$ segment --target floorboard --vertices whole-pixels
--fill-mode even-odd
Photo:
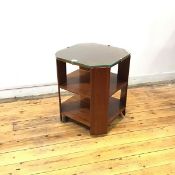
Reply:
[[[59,119],[58,97],[52,97],[37,99],[12,101],[12,102],[0,103],[0,175],[34,175],[38,174],[45,175],[97,175],[145,175],[149,174],[154,175],[175,175],[175,100],[175,84],[163,85],[156,85],[137,87],[129,89],[128,95],[127,112],[125,117],[118,117],[109,128],[108,134],[102,137],[98,137],[90,136],[88,129],[73,122],[61,123]],[[62,98],[65,100],[71,96],[66,95]]]

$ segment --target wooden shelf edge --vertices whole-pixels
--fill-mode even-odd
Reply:
[[[89,97],[90,99],[90,74],[89,70],[79,69],[77,70],[76,70],[68,74],[67,75],[67,81],[64,83],[59,85],[59,87],[65,90],[69,91],[78,95],[81,95],[85,97]]]
[[[69,91],[78,95],[82,95],[82,96],[90,98],[91,97],[90,82],[90,71],[85,70],[81,69],[78,69],[67,75],[67,82],[59,85],[59,87],[65,90]],[[111,73],[110,76],[110,92],[109,96],[111,96],[118,91],[127,85],[127,82],[121,82],[117,80],[117,74]]]
[[[88,98],[84,98],[82,99],[77,95],[75,95],[73,96],[61,104],[61,107],[62,115],[66,116],[71,119],[83,124],[86,126],[90,127],[90,102]]]

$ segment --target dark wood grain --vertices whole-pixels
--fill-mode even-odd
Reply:
[[[58,84],[60,85],[66,82],[67,78],[66,71],[66,62],[61,61],[57,59],[56,61],[57,65],[57,72]]]
[[[91,125],[90,132],[92,134],[98,135],[99,134],[103,134],[107,133],[107,127],[108,119],[107,114],[108,116],[109,95],[110,77],[110,68],[103,67],[105,68],[97,68],[91,69],[91,97],[90,112],[91,116],[90,117],[90,121]]]
[[[65,121],[66,119],[67,118],[63,118],[62,114],[61,110],[62,111],[61,99],[60,88],[60,84],[62,84],[66,82],[67,81],[66,68],[66,63],[56,59],[57,76],[58,84],[58,89],[59,103],[60,115],[60,119],[61,121]]]
[[[90,81],[90,71],[85,70],[83,69],[79,69],[67,75],[67,81],[61,84],[60,83],[60,88],[64,89],[69,91],[86,97],[90,97],[91,96]],[[111,73],[110,74],[110,96],[114,94],[115,92],[119,90],[123,87],[125,87],[127,82],[123,81],[119,81],[117,77],[117,74]]]
[[[125,115],[126,111],[127,94],[128,84],[129,71],[130,63],[130,56],[129,56],[121,62],[119,63],[118,68],[118,81],[122,81],[126,82],[126,86],[122,87],[121,90],[120,103],[123,107],[124,106],[123,114]]]
[[[81,98],[80,96],[76,95],[74,95],[74,96],[62,103],[62,115],[66,116],[83,124],[89,127],[90,127],[90,100],[87,98]]]
[[[85,70],[79,69],[67,75],[67,81],[61,84],[60,87],[61,88],[77,94],[83,95],[89,97],[90,97],[90,72]]]
[[[67,100],[62,103],[62,115],[70,118],[85,125],[89,127],[91,127],[90,120],[90,99],[85,97],[86,98],[82,98],[78,95],[74,95]],[[107,115],[107,124],[109,124],[120,114],[123,109],[120,104],[120,100],[116,98],[112,97],[110,97],[109,100],[109,107]]]

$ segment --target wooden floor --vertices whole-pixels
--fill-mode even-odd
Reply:
[[[0,103],[0,175],[30,175],[36,174],[47,175],[109,175],[113,174],[118,175],[175,175],[175,83],[170,85],[148,86],[129,89],[128,97],[127,114],[125,118],[119,117],[111,126],[107,135],[102,137],[91,137],[88,130],[72,122],[66,123],[60,123],[59,119],[58,98],[54,97],[34,100],[24,100],[9,103]],[[65,99],[69,97],[65,96]]]

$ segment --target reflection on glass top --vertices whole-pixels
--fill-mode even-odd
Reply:
[[[63,61],[82,66],[87,67],[102,67],[102,66],[106,67],[110,67],[116,64],[130,55],[127,51],[121,48],[113,47],[109,45],[104,45],[92,43],[85,43],[83,44],[79,44],[71,46],[57,52],[56,53],[56,58]]]

